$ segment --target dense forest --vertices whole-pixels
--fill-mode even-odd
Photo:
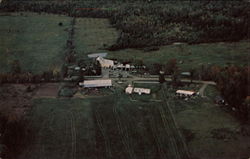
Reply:
[[[48,13],[61,14],[78,17],[90,17],[109,18],[112,25],[120,31],[120,36],[117,41],[117,43],[108,49],[113,50],[127,48],[138,48],[171,44],[175,42],[185,42],[191,44],[198,43],[226,41],[237,41],[250,38],[250,32],[248,28],[250,28],[250,3],[246,1],[231,1],[227,2],[223,1],[135,1],[132,3],[128,1],[118,1],[114,2],[110,1],[68,1],[58,0],[56,1],[3,1],[0,7],[0,11],[31,11],[40,13],[44,12]]]

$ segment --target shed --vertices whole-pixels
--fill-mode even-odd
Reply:
[[[182,72],[181,75],[186,76],[191,76],[191,73],[189,72]]]
[[[217,104],[225,104],[225,103],[224,99],[220,96],[219,95],[215,97],[214,102]]]
[[[125,67],[125,65],[121,64],[118,64],[116,67],[120,69],[126,68]]]
[[[125,67],[126,69],[130,69],[131,68],[130,64],[126,64]]]
[[[130,84],[125,90],[126,94],[132,94],[133,90],[133,88]]]
[[[99,80],[85,80],[84,82],[80,82],[79,85],[84,87],[86,88],[90,88],[105,87],[111,87],[112,85],[112,80],[110,79],[101,79]]]

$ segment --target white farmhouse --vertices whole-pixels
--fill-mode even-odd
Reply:
[[[114,66],[114,61],[112,60],[105,59],[101,57],[97,57],[97,59],[96,60],[100,63],[101,67],[105,68],[109,68]]]

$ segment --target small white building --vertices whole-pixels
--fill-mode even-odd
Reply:
[[[150,89],[144,88],[134,88],[134,92],[140,94],[138,95],[145,94],[150,94]]]
[[[129,69],[128,70],[131,68],[130,64],[126,64],[125,67],[125,69]]]
[[[96,60],[100,63],[101,67],[105,68],[109,68],[114,66],[114,61],[112,60],[105,59],[101,57],[97,57],[97,59]]]
[[[127,85],[129,86],[125,89],[126,94],[132,94],[133,92],[133,87],[131,85]]]
[[[150,94],[151,90],[146,88],[135,88],[137,87],[133,88],[131,85],[127,85],[129,86],[125,89],[125,92],[128,94],[132,94],[134,91],[134,93],[138,93],[139,95],[144,94]]]
[[[111,87],[112,85],[112,80],[110,79],[101,79],[99,80],[85,80],[84,82],[80,82],[79,85],[84,87],[85,88],[90,88],[105,87]]]
[[[125,67],[125,65],[121,64],[119,64],[115,66],[119,69],[124,69]]]
[[[180,90],[178,90],[177,89],[176,94],[180,96],[184,96],[187,97],[192,96],[196,94],[194,91]]]
[[[77,66],[77,67],[74,68],[74,70],[79,71],[81,68]]]

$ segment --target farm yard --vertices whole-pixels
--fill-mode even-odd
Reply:
[[[149,27],[155,19],[150,15],[148,20],[144,8],[131,12],[126,10],[126,5],[118,12],[111,10],[108,14],[117,12],[112,18],[90,18],[91,16],[81,17],[80,13],[90,15],[100,11],[67,11],[78,6],[72,2],[65,1],[53,4],[51,10],[57,7],[68,6],[68,9],[55,11],[69,16],[41,13],[39,9],[39,14],[30,12],[0,13],[0,75],[5,80],[0,80],[0,88],[1,110],[7,109],[8,118],[4,120],[0,117],[0,158],[33,159],[83,159],[166,159],[246,159],[250,157],[250,126],[242,123],[237,118],[234,105],[216,103],[215,99],[223,94],[220,88],[226,88],[219,82],[238,83],[239,89],[231,91],[237,95],[238,91],[245,93],[242,88],[247,84],[234,82],[247,74],[246,67],[249,63],[249,41],[243,34],[239,36],[241,40],[234,39],[237,34],[233,34],[227,37],[235,40],[230,42],[218,42],[220,38],[210,39],[209,43],[195,43],[191,44],[173,41],[167,45],[151,46],[152,42],[144,47],[129,47],[142,45],[153,36],[158,41],[163,34],[150,36],[150,29],[155,33],[156,29],[163,33],[167,24],[157,24],[153,27]],[[28,76],[27,80],[8,80],[9,77],[16,78],[15,74],[21,74],[23,70],[27,74],[41,74],[37,76]],[[133,35],[133,26],[144,26],[149,24],[148,33],[142,35],[142,41],[138,41],[140,33],[146,33],[138,27],[134,30],[138,32]],[[177,28],[169,37],[180,34],[181,26],[171,25],[168,29]],[[175,62],[169,70],[174,69],[171,73],[164,72],[167,62],[171,60]],[[212,72],[202,70],[203,66],[213,66],[222,66],[223,69],[215,68]],[[88,58],[94,53],[105,53],[105,57]],[[202,79],[201,74],[207,74],[212,73],[212,79]],[[219,73],[229,76],[235,74],[232,79],[220,78]],[[15,73],[16,64],[20,64],[21,72]],[[33,5],[44,7],[47,1]],[[127,13],[122,22],[116,19]],[[5,133],[3,128],[6,121],[8,126]],[[196,27],[191,29],[190,33],[196,33]],[[181,22],[184,27],[185,36],[190,35]],[[131,93],[127,92],[128,87],[133,87]],[[243,66],[241,69],[229,65]],[[177,91],[193,93],[181,94]],[[195,68],[195,75],[190,71]],[[22,129],[18,130],[19,121]],[[162,10],[162,14],[170,12]],[[173,13],[179,13],[177,8]],[[213,28],[219,25],[215,22]],[[207,31],[213,31],[211,26]],[[1,116],[6,112],[0,111]],[[236,26],[243,22],[239,21]],[[219,31],[217,27],[215,34]]]
[[[11,68],[13,61],[18,60],[20,64],[22,70],[25,71],[39,74],[44,71],[52,70],[56,70],[60,71],[64,56],[64,47],[68,36],[67,29],[70,23],[70,17],[54,15],[50,15],[46,14],[39,15],[35,13],[28,13],[10,13],[6,14],[2,13],[0,15],[0,34],[1,38],[0,45],[0,72],[9,72]],[[63,22],[63,26],[58,26],[59,22]]]

